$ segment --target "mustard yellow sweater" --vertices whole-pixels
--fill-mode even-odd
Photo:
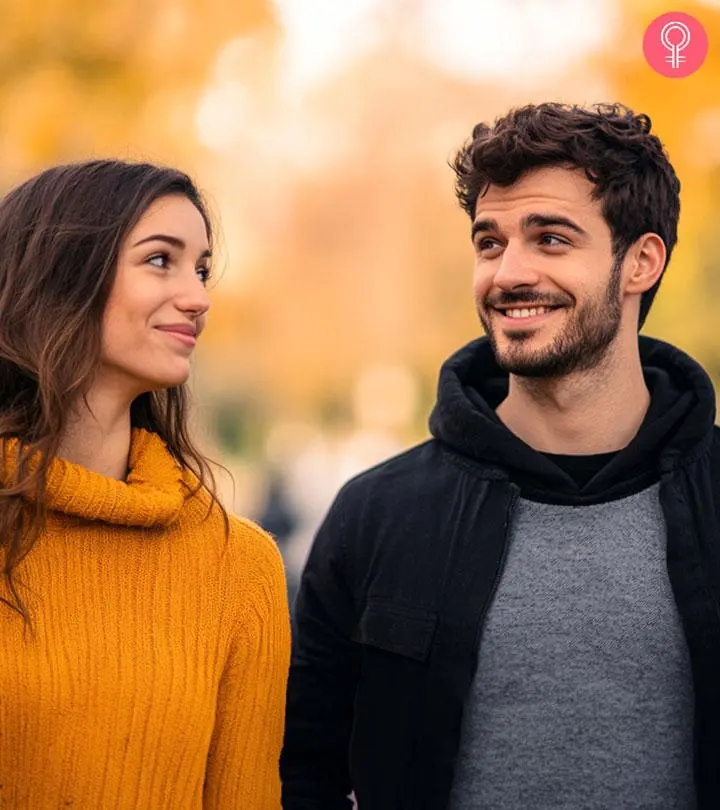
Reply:
[[[207,519],[208,494],[187,497],[190,475],[182,474],[157,435],[134,430],[128,482],[107,478],[62,460],[53,460],[48,483],[50,514],[46,530],[18,571],[24,600],[32,612],[32,633],[27,633],[20,617],[0,603],[0,807],[15,810],[171,810],[209,809],[276,810],[280,807],[279,755],[282,740],[290,635],[282,562],[272,539],[250,522],[231,517],[231,534],[227,543],[219,509]]]

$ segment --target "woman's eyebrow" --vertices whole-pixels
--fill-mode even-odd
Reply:
[[[132,246],[135,247],[151,241],[162,241],[183,251],[186,247],[186,243],[180,238],[175,236],[164,234],[154,234],[141,239]],[[212,257],[212,251],[208,249],[201,254],[200,258]]]

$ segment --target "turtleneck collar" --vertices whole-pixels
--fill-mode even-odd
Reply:
[[[125,481],[120,481],[89,470],[79,465],[60,458],[52,459],[47,476],[45,503],[50,510],[68,515],[119,525],[141,527],[170,526],[179,515],[189,491],[184,473],[158,435],[136,427],[132,432],[129,462],[130,471]],[[5,465],[2,471],[3,482],[6,486],[15,467],[13,451],[17,449],[18,440],[6,440],[5,445]]]

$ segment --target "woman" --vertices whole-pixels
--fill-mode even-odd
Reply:
[[[212,493],[212,475],[188,436],[185,387],[193,349],[203,329],[209,305],[206,284],[210,273],[211,231],[207,212],[190,178],[176,171],[143,164],[96,161],[49,169],[9,193],[0,204],[0,562],[0,807],[40,810],[47,808],[213,808],[250,810],[280,807],[279,765],[289,651],[289,623],[282,563],[272,540],[253,524],[226,514]]]

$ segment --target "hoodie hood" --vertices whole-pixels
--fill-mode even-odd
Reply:
[[[437,402],[430,418],[430,429],[433,436],[459,453],[496,469],[495,473],[509,478],[520,487],[524,497],[550,502],[583,504],[617,499],[641,490],[671,471],[683,460],[698,456],[710,448],[716,415],[715,393],[709,377],[698,363],[677,348],[656,339],[639,336],[640,354],[645,380],[651,396],[651,402],[644,421],[631,443],[615,455],[609,463],[582,488],[567,473],[541,452],[536,451],[512,433],[496,416],[495,409],[508,394],[509,375],[498,366],[487,337],[475,340],[449,358],[441,368]]]

